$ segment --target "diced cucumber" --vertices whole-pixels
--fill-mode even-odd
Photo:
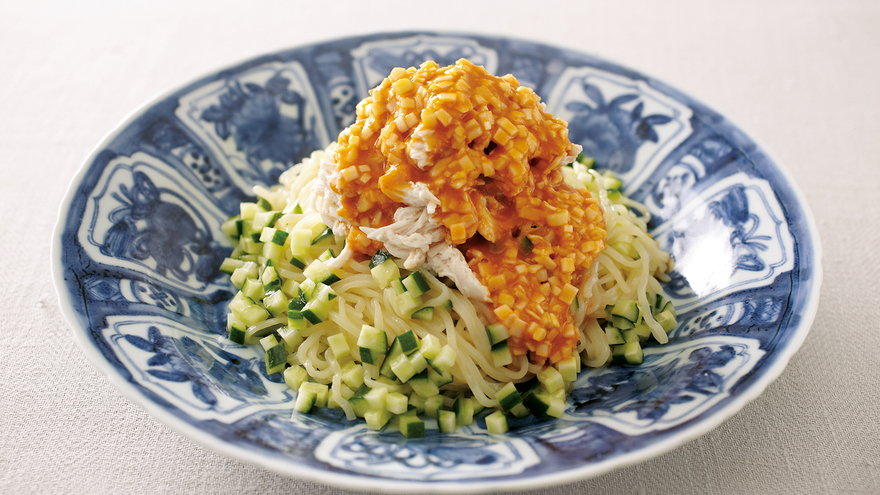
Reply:
[[[293,229],[290,233],[290,250],[292,255],[301,259],[309,256],[311,251],[311,230],[307,229]]]
[[[228,238],[235,240],[239,238],[241,234],[240,228],[241,224],[241,219],[240,215],[230,216],[221,226],[221,229]]]
[[[390,281],[389,284],[395,291],[395,293],[399,295],[405,293],[406,289],[402,282],[402,278],[397,278]]]
[[[427,398],[439,394],[439,387],[430,379],[428,370],[423,370],[423,371],[412,377],[407,382],[412,388],[415,393],[424,398]]]
[[[262,300],[265,296],[265,291],[262,283],[258,279],[252,278],[248,278],[242,287],[241,291],[244,295],[253,300],[256,301]]]
[[[636,301],[629,299],[621,298],[616,301],[611,311],[612,316],[619,316],[629,321],[634,324],[639,321],[640,313],[639,307]]]
[[[368,409],[368,404],[364,396],[372,390],[368,386],[364,385],[354,392],[354,395],[347,400],[358,417],[364,417],[364,415]]]
[[[259,268],[257,264],[253,262],[246,262],[240,267],[235,269],[231,277],[231,281],[236,287],[240,289],[248,278],[252,278],[255,279],[259,277]]]
[[[442,346],[440,351],[435,358],[429,361],[429,365],[436,371],[442,374],[452,367],[455,363],[457,355],[456,351],[447,344]]]
[[[290,309],[290,305],[289,304],[287,315],[288,323],[288,327],[295,330],[300,331],[304,330],[308,327],[307,322],[303,316],[301,310]],[[290,302],[298,301],[298,299]]]
[[[264,211],[271,211],[273,208],[271,202],[264,198],[258,196],[256,204]]]
[[[261,253],[262,249],[262,244],[257,240],[250,238],[242,237],[239,242],[240,247],[244,250],[245,253],[252,254],[257,254]]]
[[[424,398],[417,394],[410,394],[408,403],[414,409],[410,409],[416,413],[414,414],[420,415],[424,413],[425,407],[425,398]]]
[[[387,341],[387,337],[385,332],[369,325],[363,325],[357,342],[359,349],[360,358],[363,363],[375,365],[380,365],[385,354],[388,348]]]
[[[516,388],[521,394],[524,397],[530,394],[536,393],[540,391],[542,386],[541,382],[539,381],[537,377],[530,378],[530,380],[516,384]]]
[[[377,387],[369,390],[364,396],[364,397],[367,402],[369,409],[386,409],[386,399],[389,392],[387,388],[383,387]]]
[[[456,418],[457,425],[466,426],[473,424],[474,416],[474,408],[473,399],[461,397],[454,402],[453,408]]]
[[[638,337],[640,342],[645,342],[652,335],[652,331],[650,327],[642,321],[637,323],[632,330]]]
[[[517,405],[522,403],[522,396],[516,388],[515,384],[511,382],[507,382],[496,394],[496,400],[498,400],[500,406],[503,411],[509,411]]]
[[[435,395],[430,397],[425,398],[424,411],[426,416],[431,418],[438,419],[438,414],[441,410],[444,401],[443,396],[439,395]],[[454,419],[454,412],[453,417]]]
[[[286,251],[285,247],[270,242],[268,243],[262,244],[261,253],[263,257],[267,259],[266,265],[272,265],[284,259]]]
[[[399,419],[398,428],[405,438],[421,438],[425,436],[425,422],[415,416],[404,416]]]
[[[282,285],[282,281],[275,268],[271,266],[267,266],[263,271],[260,277],[261,283],[262,281],[264,291],[267,293],[281,290]]]
[[[316,398],[315,407],[325,407],[329,396],[329,388],[327,385],[314,382],[305,382],[300,385],[300,393],[304,390],[316,392]]]
[[[284,370],[283,374],[285,382],[290,389],[298,391],[303,382],[308,382],[308,374],[304,367],[297,365],[295,366],[291,366]]]
[[[399,268],[392,259],[386,258],[383,262],[375,266],[371,266],[370,272],[377,285],[383,289],[389,286],[394,280],[398,280],[400,276]]]
[[[316,283],[322,283],[329,286],[340,280],[338,276],[333,273],[330,269],[326,267],[325,263],[319,259],[316,259],[302,272],[307,278],[312,280]]]
[[[287,240],[289,235],[286,231],[269,227],[262,228],[259,241],[265,243],[271,243],[280,246],[285,246]]]
[[[380,248],[372,257],[369,263],[369,268],[372,269],[383,264],[387,260],[391,260],[392,256],[389,252],[385,250]]]
[[[242,292],[238,292],[229,305],[229,308],[235,317],[245,325],[249,327],[267,319],[269,315],[268,311],[243,294]]]
[[[227,317],[227,328],[229,336],[229,340],[238,344],[244,345],[244,343],[247,326],[237,318],[234,314],[230,313]]]
[[[502,411],[498,410],[486,416],[485,420],[487,429],[490,434],[502,434],[508,432],[508,426],[506,417]]]
[[[441,387],[454,381],[454,377],[452,375],[448,370],[442,373],[437,373],[433,367],[428,366],[426,369],[428,373],[428,377],[437,387]]]
[[[253,221],[253,227],[254,231],[259,231],[267,227],[271,228],[274,227],[277,222],[281,217],[283,213],[279,211],[265,211],[261,212],[257,212],[254,216]]]
[[[447,310],[451,310],[453,309],[453,305],[451,299],[448,299],[442,303],[440,307]]]
[[[409,360],[414,369],[415,373],[419,373],[425,370],[429,367],[427,361],[421,353],[420,351],[416,351],[408,357]]]
[[[288,309],[288,300],[286,296],[282,291],[278,290],[278,291],[273,292],[264,298],[263,303],[268,312],[274,317],[278,317]]]
[[[304,339],[297,329],[287,326],[277,329],[278,333],[284,342],[289,352],[295,351]]]
[[[412,319],[425,320],[429,320],[433,318],[434,311],[433,307],[428,306],[420,309],[414,312],[411,316]]]
[[[349,361],[343,368],[341,372],[341,378],[342,382],[352,389],[359,389],[364,383],[364,369],[362,365],[358,364],[353,361]]]
[[[613,345],[624,344],[625,342],[624,338],[620,330],[612,325],[613,324],[608,323],[604,327],[607,345]]]
[[[445,433],[454,433],[457,427],[457,417],[454,411],[439,410],[437,419],[440,432]]]
[[[301,270],[305,269],[307,265],[305,261],[305,256],[298,256],[294,255],[289,260],[290,264]]]
[[[566,360],[560,361],[557,365],[557,369],[562,376],[563,380],[567,383],[574,382],[577,378],[577,374],[579,370],[578,364],[575,358],[573,357]]]
[[[338,360],[341,360],[350,356],[350,348],[344,334],[340,333],[329,336],[327,339],[329,347],[333,353],[334,357]]]
[[[240,205],[240,217],[245,220],[253,220],[256,213],[260,211],[259,207],[256,203],[248,202],[242,202]]]
[[[667,333],[675,329],[678,325],[674,311],[670,305],[668,308],[656,315],[655,319]]]
[[[288,297],[293,298],[298,296],[298,292],[297,289],[299,284],[292,278],[288,278],[290,279],[285,280],[281,287],[281,291],[285,293]]]
[[[611,320],[612,318],[612,324],[616,327],[622,330],[625,330],[634,328],[634,323],[627,319],[621,316],[616,315],[612,315]]]
[[[430,290],[430,286],[419,271],[415,271],[405,278],[402,282],[407,291],[415,295],[419,296]]]
[[[628,364],[635,365],[642,364],[643,360],[643,351],[639,342],[629,342],[624,345],[624,358]]]
[[[311,244],[316,245],[328,239],[332,238],[333,234],[332,229],[329,228],[321,224],[323,228],[317,236],[312,240]]]
[[[619,345],[612,345],[611,350],[612,362],[617,363],[627,363],[625,356],[625,350],[626,344],[621,344]]]
[[[300,389],[297,394],[297,397],[294,406],[294,410],[303,413],[309,413],[316,403],[317,397],[316,393],[313,391],[304,391]]]
[[[538,379],[544,386],[547,391],[551,393],[564,387],[564,380],[560,372],[555,368],[551,366],[545,366],[537,375]]]
[[[267,351],[272,348],[278,345],[278,339],[275,338],[275,335],[270,334],[260,339],[260,346],[262,346],[264,351]]]
[[[491,346],[497,344],[509,338],[509,331],[503,324],[497,323],[486,326],[486,330]]]
[[[565,402],[563,397],[553,397],[543,394],[536,394],[536,397],[547,404],[548,406],[544,414],[548,416],[558,418],[563,415],[565,407]]]
[[[420,295],[416,295],[410,292],[405,292],[397,296],[397,307],[401,314],[405,315],[409,315],[420,306],[422,305],[422,299]]]
[[[267,374],[277,373],[283,371],[285,367],[287,358],[287,353],[283,344],[278,342],[273,335],[269,335],[260,340],[265,350],[265,361]]]
[[[550,403],[546,395],[538,393],[530,393],[523,396],[523,405],[535,416],[540,418],[547,415],[547,413],[550,408]]]
[[[311,279],[307,279],[298,285],[298,294],[301,299],[305,302],[307,302],[313,298],[317,289],[318,285]]]
[[[621,333],[623,333],[625,343],[636,342],[640,342],[640,338],[638,333],[636,332],[635,327],[631,329],[625,330]]]
[[[401,346],[401,350],[404,354],[408,356],[414,352],[419,349],[419,342],[412,330],[409,330],[398,336],[397,338]]]
[[[402,414],[406,412],[408,408],[408,398],[407,396],[397,392],[391,392],[386,395],[385,404],[386,409],[393,414]]]
[[[525,404],[520,403],[512,408],[509,412],[516,418],[520,419],[524,418],[530,414],[530,411],[523,405]]]
[[[402,352],[400,348],[400,344],[395,336],[382,363],[380,369],[380,375],[396,381],[397,377],[391,367],[392,361],[397,359],[401,356],[403,356]]]
[[[387,361],[392,371],[398,380],[399,380],[404,384],[418,372],[413,365],[409,358],[401,352],[396,353],[393,357],[390,353]],[[398,349],[400,348],[398,340]]]
[[[428,334],[420,341],[419,348],[422,354],[426,359],[431,360],[435,359],[442,349],[442,346],[438,338],[434,335]]]
[[[323,321],[328,317],[329,313],[333,306],[333,300],[337,297],[331,288],[323,284],[318,284],[313,295],[306,304],[302,311],[302,316],[313,324],[317,324]]]
[[[509,348],[508,340],[507,342],[506,340],[492,346],[491,353],[494,365],[498,367],[507,366],[513,362],[512,354]]]
[[[237,268],[241,268],[244,265],[245,261],[237,259],[229,258],[225,258],[221,264],[219,268],[221,272],[229,274],[233,274]]]

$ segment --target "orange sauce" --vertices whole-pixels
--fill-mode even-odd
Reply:
[[[381,227],[391,224],[395,210],[403,205],[404,193],[416,182],[424,183],[441,202],[432,219],[446,228],[448,240],[462,250],[474,274],[489,291],[494,315],[510,329],[509,347],[515,355],[529,354],[533,362],[557,362],[572,357],[578,338],[570,308],[584,273],[605,246],[605,227],[599,203],[586,191],[565,184],[560,161],[572,151],[566,123],[546,112],[537,95],[510,75],[497,77],[464,59],[444,68],[428,61],[419,68],[397,68],[357,106],[357,121],[340,133],[334,158],[339,172],[330,185],[342,198],[338,214],[353,223],[347,241],[356,252],[371,255],[381,246],[368,238],[358,227]]]

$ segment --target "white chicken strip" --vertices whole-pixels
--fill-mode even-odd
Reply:
[[[438,274],[449,277],[466,297],[489,302],[489,293],[470,269],[462,253],[447,240],[445,228],[433,220],[432,216],[440,202],[424,183],[412,183],[403,193],[402,200],[407,206],[397,209],[392,224],[379,228],[360,227],[367,237],[383,244],[386,250],[395,257],[403,259],[405,268],[413,270],[425,265]],[[350,223],[336,213],[341,206],[340,196],[331,189],[330,182],[337,170],[331,154],[322,160],[320,172],[312,187],[313,208],[321,214],[323,222],[332,228],[335,235],[346,235],[351,227]],[[350,259],[352,252],[347,246],[340,255],[327,265],[332,268],[339,268]]]

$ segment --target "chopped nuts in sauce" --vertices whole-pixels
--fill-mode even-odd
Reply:
[[[425,62],[418,68],[397,68],[357,106],[357,122],[340,133],[334,158],[339,172],[329,185],[342,197],[338,214],[352,223],[347,244],[356,251],[371,256],[380,245],[366,237],[359,227],[382,227],[390,224],[411,183],[423,182],[441,203],[431,219],[446,228],[448,240],[459,247],[479,281],[489,290],[493,313],[510,331],[509,347],[516,356],[529,353],[533,362],[557,362],[570,358],[576,350],[578,337],[570,309],[586,271],[605,246],[605,226],[598,202],[585,190],[573,188],[564,183],[561,160],[573,152],[566,123],[546,112],[539,98],[531,89],[519,85],[512,75],[497,77],[462,58],[454,66],[440,67],[434,62]]]

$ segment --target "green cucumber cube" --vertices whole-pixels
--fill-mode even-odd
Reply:
[[[375,365],[381,364],[383,357],[387,351],[387,337],[385,332],[369,325],[363,325],[360,332],[357,343],[361,360],[363,363]]]
[[[283,376],[286,384],[290,389],[298,391],[303,383],[308,381],[308,374],[304,367],[300,365],[291,366],[284,370]]]
[[[338,333],[327,338],[328,344],[334,355],[338,361],[350,356],[350,348],[344,334],[342,333]]]
[[[385,402],[385,407],[393,414],[402,414],[406,412],[408,408],[408,397],[398,392],[391,392],[386,395]]]
[[[486,326],[486,330],[491,346],[497,344],[509,338],[509,331],[503,324],[497,323],[490,325]]]
[[[491,353],[494,365],[498,367],[507,366],[513,362],[512,354],[509,349],[508,341],[506,340],[492,346]]]
[[[399,419],[398,427],[402,435],[407,438],[421,438],[425,436],[425,422],[415,416],[404,416]]]
[[[437,417],[439,430],[443,433],[454,433],[457,427],[456,415],[453,411],[440,410]]]
[[[485,417],[487,431],[492,434],[502,434],[508,432],[508,426],[506,417],[502,411],[498,410]]]

